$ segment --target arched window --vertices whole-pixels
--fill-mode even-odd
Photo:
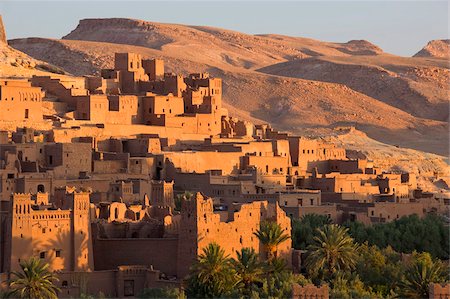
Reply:
[[[44,193],[45,191],[45,186],[43,184],[39,184],[37,187],[37,192],[40,193]]]

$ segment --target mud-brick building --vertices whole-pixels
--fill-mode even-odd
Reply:
[[[21,121],[26,120],[30,121],[43,122],[42,100],[44,94],[40,87],[32,87],[30,82],[23,80],[0,80],[0,120],[5,121]]]
[[[3,231],[2,240],[1,262],[0,269],[5,272],[16,271],[20,269],[19,263],[31,257],[36,257],[48,262],[52,271],[64,270],[69,271],[86,271],[93,270],[93,256],[90,226],[90,210],[89,193],[79,192],[65,193],[67,209],[56,209],[48,204],[48,194],[40,193],[33,196],[29,194],[14,194],[10,202],[8,219],[2,223],[7,226]]]

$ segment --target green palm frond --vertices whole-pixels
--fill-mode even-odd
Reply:
[[[268,256],[268,260],[276,256],[277,247],[282,243],[290,239],[289,235],[285,233],[278,223],[271,221],[265,221],[260,224],[260,229],[255,232],[254,234],[260,241],[266,249]]]
[[[7,295],[8,297],[21,298],[57,298],[57,294],[59,290],[54,284],[54,282],[59,280],[54,274],[48,271],[49,264],[43,263],[40,259],[32,258],[20,263],[21,271],[17,272],[12,272],[11,274],[13,278],[10,284],[10,291]]]
[[[329,278],[338,271],[344,270],[349,270],[355,267],[357,260],[357,253],[358,247],[348,233],[348,229],[335,225],[327,225],[320,229],[317,230],[318,235],[313,238],[313,243],[308,248],[309,253],[306,262],[306,266],[309,272],[317,276],[321,273]]]

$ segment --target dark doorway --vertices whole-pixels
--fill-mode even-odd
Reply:
[[[45,186],[43,184],[39,184],[37,187],[37,192],[40,193],[45,193]]]

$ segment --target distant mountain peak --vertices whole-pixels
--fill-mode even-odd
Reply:
[[[449,59],[450,57],[450,39],[444,39],[440,40],[432,40],[427,43],[427,45],[414,55],[412,56],[415,57],[429,57],[444,58]]]
[[[348,50],[348,53],[354,55],[376,55],[383,54],[383,50],[381,48],[366,40],[351,40],[344,44]]]

